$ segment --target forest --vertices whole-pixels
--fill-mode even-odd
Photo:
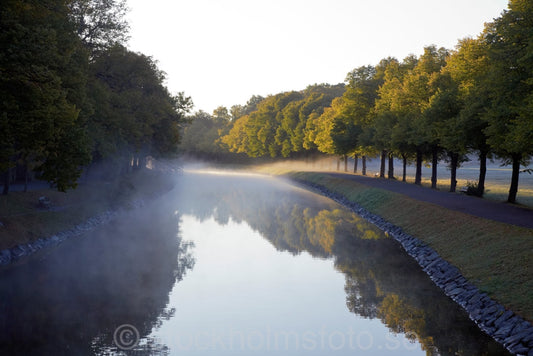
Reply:
[[[294,158],[307,157],[317,152],[342,157],[346,165],[348,155],[355,158],[354,172],[361,157],[364,175],[366,157],[381,157],[380,177],[394,178],[393,157],[399,158],[403,163],[402,180],[406,179],[406,166],[413,163],[416,167],[415,184],[421,184],[421,166],[428,161],[432,167],[431,187],[436,188],[438,163],[447,162],[451,172],[451,191],[456,191],[456,169],[472,155],[478,156],[480,164],[478,183],[469,189],[473,195],[483,196],[488,159],[497,158],[513,166],[508,202],[516,202],[520,173],[531,173],[530,169],[520,169],[528,164],[533,151],[533,5],[531,1],[511,0],[508,9],[492,22],[488,23],[478,37],[461,39],[453,50],[432,45],[425,47],[421,55],[410,55],[402,60],[391,57],[385,58],[376,64],[358,67],[348,73],[344,84],[314,84],[301,91],[284,92],[266,97],[254,96],[244,105],[236,105],[230,108],[220,107],[210,114],[200,111],[192,116],[192,124],[186,128],[181,148],[183,152],[210,159],[220,159],[229,154],[246,155],[251,157]]]
[[[164,85],[165,76],[151,57],[127,50],[128,25],[124,18],[127,10],[125,0],[3,0],[0,4],[0,115],[0,170],[4,179],[4,194],[8,194],[10,182],[21,176],[26,182],[34,176],[49,182],[60,191],[75,188],[82,173],[99,164],[106,164],[106,175],[115,176],[143,165],[147,157],[167,157],[176,153],[180,134],[180,125],[186,121],[186,114],[192,107],[192,101],[182,93],[173,96]]]
[[[460,39],[454,50],[428,45],[420,55],[410,55],[401,60],[389,56],[375,64],[360,66],[347,73],[344,84],[311,84],[307,88],[267,96],[253,95],[245,105],[221,106],[211,114],[202,111],[192,112],[192,100],[183,93],[171,94],[165,85],[165,76],[153,58],[127,49],[128,31],[126,0],[3,0],[0,5],[0,149],[0,173],[3,177],[6,195],[13,180],[38,178],[49,182],[60,191],[75,188],[81,175],[100,165],[106,167],[106,176],[119,175],[145,165],[148,158],[175,157],[179,154],[213,160],[238,160],[248,157],[295,158],[310,157],[318,153],[342,157],[346,167],[347,157],[355,157],[354,171],[361,159],[363,175],[367,157],[381,157],[380,177],[394,178],[394,157],[403,161],[403,181],[408,163],[416,166],[415,184],[421,184],[421,166],[428,161],[432,167],[432,187],[437,185],[437,166],[444,162],[450,166],[451,192],[456,190],[456,169],[474,154],[480,161],[479,180],[470,192],[481,197],[484,193],[487,160],[497,158],[513,166],[508,202],[516,202],[520,173],[532,173],[526,167],[533,153],[533,2],[525,0],[510,0],[508,9],[486,26],[477,37]]]

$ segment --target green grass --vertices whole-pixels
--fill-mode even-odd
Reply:
[[[96,182],[83,184],[76,189],[64,193],[49,189],[24,192],[11,192],[6,196],[0,195],[0,221],[3,225],[0,229],[0,250],[30,242],[42,237],[48,237],[61,231],[67,230],[91,217],[110,209],[116,209],[120,207],[127,207],[129,202],[138,199],[143,199],[151,197],[162,191],[169,190],[173,184],[171,179],[164,175],[147,170],[143,170],[111,182]],[[52,204],[52,209],[48,210],[38,209],[38,199],[41,195],[49,198]]]
[[[484,198],[486,199],[503,202],[507,200],[509,188],[507,181],[494,181],[486,183]],[[533,189],[529,186],[519,185],[519,189],[516,203],[529,207],[533,207]],[[441,178],[437,180],[437,189],[444,191],[449,191],[450,185],[450,180],[448,179]],[[469,180],[465,179],[457,179],[457,192],[462,187],[466,186]],[[422,178],[422,186],[431,187],[431,182],[430,178]],[[414,178],[410,177],[407,177],[407,183],[414,183]]]
[[[528,229],[484,219],[451,210],[429,203],[421,202],[397,193],[375,188],[371,188],[355,182],[331,177],[325,174],[308,172],[289,173],[289,176],[319,184],[334,192],[342,194],[350,200],[359,204],[371,212],[400,227],[405,231],[421,240],[433,248],[445,259],[460,269],[463,275],[481,290],[486,292],[493,298],[528,320],[533,322],[533,257],[533,229]]]

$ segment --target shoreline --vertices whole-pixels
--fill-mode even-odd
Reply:
[[[332,192],[324,186],[301,179],[290,177],[290,181],[329,198],[349,209],[376,226],[398,242],[407,253],[416,260],[419,265],[435,284],[449,297],[462,307],[481,330],[505,347],[511,353],[519,355],[533,355],[533,325],[529,322],[491,298],[471,283],[460,273],[459,269],[445,260],[433,249],[415,237],[408,234],[401,228],[370,212],[358,204],[351,201],[341,194]]]
[[[26,243],[17,245],[8,249],[0,250],[0,269],[8,268],[12,266],[16,266],[18,262],[22,262],[27,260],[37,253],[45,250],[51,248],[58,246],[67,239],[73,238],[92,231],[101,226],[110,223],[128,210],[122,208],[114,210],[107,210],[94,216],[89,218],[85,221],[76,225],[71,228],[52,235],[47,237],[41,237],[33,241]],[[130,203],[130,209],[142,208],[145,204],[144,200],[140,199]]]
[[[156,199],[174,188],[175,183],[168,178],[173,176],[156,171],[142,171],[129,177],[120,184],[113,187],[113,192],[116,196],[111,205],[108,201],[103,201],[90,205],[86,218],[71,224],[66,224],[57,232],[46,233],[40,230],[35,230],[35,234],[39,237],[28,242],[20,243],[0,250],[0,270],[16,267],[20,263],[24,263],[38,253],[57,246],[68,239],[79,236],[111,222],[131,210],[145,206],[147,201]],[[57,212],[67,216],[70,210],[76,209],[75,206]],[[151,188],[147,193],[143,193],[148,181]]]
[[[23,244],[20,244],[11,248],[0,250],[0,268],[7,268],[16,265],[18,262],[23,261],[31,257],[38,252],[39,252],[48,248],[52,248],[59,245],[64,241],[71,238],[79,236],[111,221],[119,215],[119,210],[109,210],[88,219],[84,222],[76,225],[72,228],[58,233],[48,237],[41,237],[34,241]]]

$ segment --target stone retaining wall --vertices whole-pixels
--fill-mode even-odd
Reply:
[[[77,236],[89,231],[100,225],[111,221],[117,214],[117,212],[107,211],[89,219],[83,223],[77,225],[71,229],[59,233],[47,238],[40,238],[32,242],[16,246],[12,248],[0,251],[0,266],[7,266],[33,254],[34,253],[45,248],[59,245],[62,242],[69,238]]]
[[[357,204],[350,201],[342,195],[329,191],[326,187],[306,181],[293,179],[298,183],[332,199],[353,211],[357,214],[378,227],[401,244],[403,248],[410,256],[414,258],[435,284],[442,289],[445,294],[451,298],[463,308],[474,322],[485,332],[514,354],[521,355],[533,356],[533,325],[492,299],[463,277],[458,269],[440,257],[437,252],[416,238],[406,233],[399,227],[393,225],[382,218],[369,212]]]
[[[68,230],[56,234],[50,237],[45,238],[43,237],[29,243],[18,245],[12,248],[3,250],[0,251],[0,267],[12,264],[35,253],[40,250],[50,247],[57,246],[68,238],[75,237],[92,230],[98,226],[109,222],[117,217],[123,210],[108,210],[81,223]],[[137,200],[130,203],[128,208],[135,208],[144,206],[144,201]]]

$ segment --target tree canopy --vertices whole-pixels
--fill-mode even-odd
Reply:
[[[125,20],[126,0],[5,0],[0,5],[0,97],[0,171],[4,176],[4,195],[8,192],[14,166],[22,166],[26,172],[33,171],[62,191],[75,187],[83,169],[93,162],[105,159],[131,161],[135,158],[139,161],[148,155],[167,156],[176,152],[180,136],[180,126],[186,121],[185,115],[191,108],[193,102],[182,93],[171,95],[164,85],[165,76],[150,57],[129,51],[126,47],[128,25]]]
[[[416,161],[415,183],[420,184],[422,162],[432,163],[432,186],[436,188],[438,163],[445,160],[451,168],[450,187],[455,190],[455,172],[468,155],[477,154],[480,164],[480,174],[475,194],[483,195],[487,158],[497,157],[513,165],[508,201],[515,203],[521,167],[528,164],[533,152],[533,57],[532,52],[533,6],[530,1],[510,0],[508,8],[476,37],[461,39],[453,51],[430,44],[419,56],[411,55],[401,60],[388,56],[375,65],[362,65],[347,73],[344,84],[313,84],[304,89],[263,96],[254,95],[246,104],[217,108],[212,115],[200,111],[188,116],[193,101],[182,93],[171,94],[165,86],[165,75],[151,57],[127,50],[128,24],[125,18],[126,0],[4,0],[0,5],[0,96],[0,170],[4,176],[4,193],[8,191],[14,167],[24,167],[25,172],[33,171],[62,190],[75,187],[83,169],[96,162],[110,161],[122,171],[141,165],[146,157],[168,157],[179,151],[214,158],[231,154],[278,158],[307,156],[319,152],[339,156],[365,157],[380,154],[382,163],[380,175],[384,178],[385,158],[389,159],[389,178],[394,178],[393,157],[400,157],[404,163],[403,179],[407,162]],[[183,145],[177,146],[184,134]]]
[[[348,73],[344,84],[333,86],[327,84],[311,86],[305,90],[281,93],[258,99],[248,111],[237,105],[231,109],[235,114],[225,133],[214,140],[223,144],[218,148],[255,157],[292,157],[317,152],[346,157],[350,155],[366,157],[380,154],[382,159],[380,176],[384,177],[385,159],[389,159],[389,178],[394,178],[393,156],[401,158],[404,163],[403,180],[407,162],[416,162],[415,183],[421,184],[422,163],[430,162],[432,166],[432,188],[437,187],[437,164],[445,160],[451,169],[450,190],[455,191],[457,168],[472,154],[477,155],[480,163],[480,172],[477,186],[470,192],[483,196],[487,158],[497,157],[513,165],[508,201],[515,202],[521,165],[528,164],[533,152],[533,90],[532,30],[533,6],[529,1],[512,0],[500,17],[487,24],[478,37],[461,39],[453,50],[431,45],[425,47],[421,56],[409,55],[401,61],[391,57],[385,58],[377,64],[358,67]]]

